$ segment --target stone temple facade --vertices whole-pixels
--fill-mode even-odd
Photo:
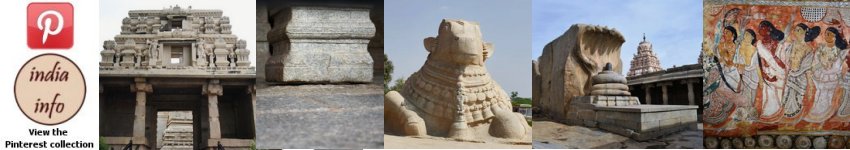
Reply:
[[[192,149],[212,149],[220,146],[229,149],[249,149],[255,137],[254,120],[255,92],[254,88],[256,72],[248,58],[250,51],[246,47],[246,42],[232,34],[229,18],[220,10],[194,9],[175,6],[157,10],[130,10],[127,17],[123,19],[120,34],[115,36],[113,40],[105,41],[101,52],[100,71],[100,133],[106,144],[117,150],[129,145],[134,149],[154,149],[157,145],[157,111],[191,111]]]
[[[702,84],[702,73],[701,66],[697,64],[692,64],[664,69],[660,66],[660,60],[653,51],[652,43],[646,40],[645,35],[637,48],[637,53],[635,53],[631,62],[631,67],[627,77],[628,81],[628,85],[633,96],[637,96],[642,104],[669,105],[685,105],[700,106],[702,99],[702,93],[698,91]]]
[[[634,56],[631,62],[629,71],[627,75],[629,77],[662,70],[660,66],[660,62],[658,58],[652,50],[652,44],[648,41],[647,41],[645,35],[637,48],[637,52]]]

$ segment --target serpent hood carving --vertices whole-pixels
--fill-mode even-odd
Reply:
[[[576,96],[588,95],[591,91],[592,84],[590,80],[591,77],[602,71],[604,64],[611,62],[613,72],[622,73],[622,63],[620,59],[620,47],[625,41],[623,37],[618,31],[606,27],[582,24],[574,24],[565,33],[545,46],[542,54],[538,59],[541,78],[541,85],[537,89],[542,91],[538,101],[534,101],[534,105],[539,107],[554,119],[559,120],[565,119],[571,100]]]

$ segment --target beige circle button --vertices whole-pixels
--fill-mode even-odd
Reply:
[[[40,124],[49,125],[55,125],[63,123],[74,117],[81,107],[85,99],[85,93],[86,89],[84,76],[78,66],[72,61],[63,55],[49,53],[36,56],[23,65],[16,77],[14,91],[17,103],[21,111],[30,119]]]

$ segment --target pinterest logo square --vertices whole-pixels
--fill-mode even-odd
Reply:
[[[70,3],[29,3],[27,10],[27,42],[29,47],[35,49],[68,49],[72,47],[73,43],[74,24],[73,7]]]

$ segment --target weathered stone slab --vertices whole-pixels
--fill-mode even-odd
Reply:
[[[257,148],[262,149],[295,148],[341,149],[361,148],[378,149],[383,147],[382,140],[384,131],[382,93],[381,86],[362,84],[356,85],[311,85],[289,86],[275,86],[258,89],[256,110]]]
[[[697,106],[669,105],[634,105],[630,106],[599,106],[594,108],[597,112],[598,126],[603,129],[619,134],[630,137],[636,140],[641,141],[652,139],[661,136],[682,130],[697,123],[697,116],[696,114]]]
[[[696,106],[672,105],[628,105],[624,106],[606,105],[602,104],[610,101],[608,99],[616,99],[621,96],[579,96],[574,98],[569,107],[570,109],[566,115],[568,117],[561,122],[571,125],[580,125],[590,127],[596,127],[641,141],[648,140],[682,130],[697,123]],[[624,99],[624,100],[635,101],[634,97]]]
[[[273,16],[276,25],[272,28],[268,35],[268,39],[272,49],[271,56],[266,63],[266,80],[273,82],[321,83],[356,82],[370,82],[372,78],[373,61],[367,49],[369,41],[375,34],[375,25],[370,21],[369,9],[363,8],[348,8],[305,6],[293,6],[285,12],[278,13]]]

